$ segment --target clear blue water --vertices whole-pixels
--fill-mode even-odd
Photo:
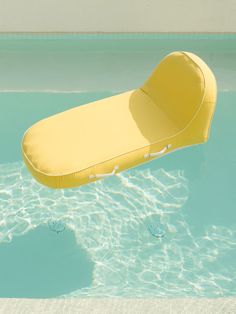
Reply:
[[[20,150],[20,141],[25,130],[35,122],[42,118],[78,105],[116,93],[112,88],[107,91],[98,90],[83,92],[27,92],[27,85],[21,86],[26,92],[17,92],[16,86],[7,86],[12,92],[1,91],[0,96],[0,285],[0,297],[69,297],[73,296],[93,297],[102,296],[141,297],[168,296],[173,297],[194,296],[215,297],[236,295],[236,198],[235,189],[236,167],[236,123],[236,91],[231,87],[227,88],[228,71],[224,68],[225,61],[218,66],[222,82],[219,92],[216,111],[213,122],[210,139],[206,144],[184,149],[107,179],[74,189],[60,190],[52,190],[40,185],[29,175],[22,162]],[[11,46],[15,47],[11,52],[21,55],[24,44],[20,40],[0,43],[7,50]],[[202,48],[202,41],[188,40],[178,42],[178,46],[187,46],[191,52]],[[157,238],[152,235],[149,227],[155,225],[163,232],[163,237]],[[219,47],[217,60],[224,60],[228,57],[222,50],[222,42],[218,42]],[[167,46],[163,46],[163,51],[176,43],[170,38]],[[206,55],[211,56],[209,39],[207,43]],[[230,38],[229,55],[235,52]],[[120,42],[121,47],[131,47],[131,43]],[[161,45],[156,38],[151,46]],[[27,47],[33,47],[33,42],[28,39]],[[46,41],[42,39],[41,46],[47,47]],[[224,43],[224,51],[227,51],[227,39]],[[21,49],[15,51],[18,41]],[[67,49],[66,42],[62,41],[62,46]],[[213,45],[215,49],[218,43],[213,40]],[[139,53],[145,55],[144,47]],[[123,81],[120,73],[117,80]],[[26,84],[26,75],[22,77]],[[3,71],[0,75],[3,82]],[[236,64],[232,64],[232,72]],[[191,41],[195,44],[191,47]]]

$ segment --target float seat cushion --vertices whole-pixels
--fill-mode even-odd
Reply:
[[[23,158],[30,172],[40,183],[53,188],[62,188],[79,186],[132,167],[181,147],[204,142],[207,140],[216,100],[216,82],[213,74],[206,64],[194,54],[185,52],[173,52],[163,59],[143,86],[137,89],[74,108],[47,118],[38,122],[27,130],[22,141]]]

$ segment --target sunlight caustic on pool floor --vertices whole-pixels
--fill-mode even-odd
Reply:
[[[94,265],[92,272],[92,281],[87,287],[76,289],[65,296],[124,296],[128,297],[173,296],[211,296],[232,295],[236,292],[233,280],[236,274],[235,269],[224,267],[224,260],[236,247],[235,239],[236,231],[220,226],[211,225],[201,236],[194,237],[181,209],[188,199],[188,183],[182,171],[176,170],[167,172],[163,169],[156,170],[146,169],[133,169],[113,177],[77,189],[59,190],[52,190],[39,185],[28,173],[21,162],[0,165],[0,189],[1,193],[0,212],[0,252],[2,245],[13,242],[16,237],[21,237],[41,226],[47,226],[48,230],[52,232],[47,224],[51,221],[60,221],[66,225],[66,231],[70,230],[74,233],[79,250],[82,248]],[[161,227],[164,232],[164,237],[160,239],[152,236],[148,228],[149,224],[155,224]],[[92,270],[90,264],[84,264],[84,272]],[[63,227],[60,234],[53,234],[60,237],[63,232]],[[61,256],[67,253],[62,251]]]

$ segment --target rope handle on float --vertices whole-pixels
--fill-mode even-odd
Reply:
[[[164,154],[171,146],[171,144],[166,145],[162,150],[161,150],[157,152],[149,153],[144,154],[144,158],[147,158],[154,157]]]
[[[114,167],[113,171],[109,173],[99,174],[95,174],[89,175],[89,179],[100,178],[102,178],[112,176],[117,172],[115,171],[119,169],[119,166],[118,165]]]

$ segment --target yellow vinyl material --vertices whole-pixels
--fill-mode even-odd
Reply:
[[[204,142],[208,139],[210,126],[215,107],[217,90],[215,78],[208,66],[195,54],[187,52],[173,52],[163,59],[145,83],[140,88],[71,109],[40,121],[27,130],[22,141],[22,150],[25,163],[31,173],[40,183],[53,188],[66,188],[79,186],[116,173],[163,155],[179,148]]]

